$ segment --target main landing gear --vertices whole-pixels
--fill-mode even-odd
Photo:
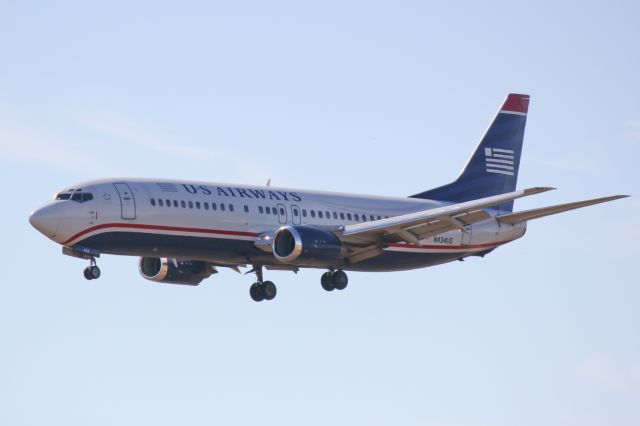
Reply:
[[[339,270],[325,272],[321,277],[321,284],[323,289],[327,291],[332,291],[335,289],[339,290],[343,290],[347,287],[348,283],[348,276],[343,270]]]
[[[94,257],[91,257],[90,262],[90,266],[84,269],[84,277],[88,280],[98,279],[100,277],[101,273],[101,272],[98,266],[97,267],[96,261]]]
[[[270,300],[274,299],[277,293],[277,289],[274,283],[270,281],[263,281],[262,266],[254,265],[253,270],[249,272],[255,272],[257,277],[257,282],[251,285],[249,291],[251,297],[254,301],[259,302],[263,300]]]

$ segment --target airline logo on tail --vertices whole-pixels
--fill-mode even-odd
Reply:
[[[495,148],[485,148],[486,171],[489,173],[494,173],[512,176],[514,175],[514,151],[512,150]]]

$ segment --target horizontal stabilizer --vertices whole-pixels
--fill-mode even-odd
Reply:
[[[509,224],[514,224],[525,221],[539,218],[567,211],[614,200],[627,197],[629,195],[617,195],[612,196],[564,204],[523,211],[499,216],[496,218],[499,222]]]

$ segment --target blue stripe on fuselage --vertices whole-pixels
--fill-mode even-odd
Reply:
[[[81,246],[93,248],[104,254],[127,255],[146,257],[163,257],[194,260],[202,260],[222,264],[241,264],[284,265],[274,258],[272,254],[256,248],[252,241],[220,238],[185,236],[129,232],[105,232],[87,238],[81,241]],[[382,255],[353,264],[341,261],[329,266],[347,270],[376,272],[414,269],[426,267],[444,263],[464,257],[468,253],[424,253],[385,251]]]

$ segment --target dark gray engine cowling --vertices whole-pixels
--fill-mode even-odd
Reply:
[[[140,273],[145,279],[160,283],[177,284],[197,286],[203,280],[208,277],[213,273],[213,269],[207,262],[201,261],[189,261],[161,258],[141,257],[139,263],[139,269]]]
[[[339,259],[342,252],[342,244],[340,240],[334,233],[320,229],[308,226],[283,226],[277,230],[273,238],[272,250],[275,257],[282,262],[308,266],[327,266]]]

